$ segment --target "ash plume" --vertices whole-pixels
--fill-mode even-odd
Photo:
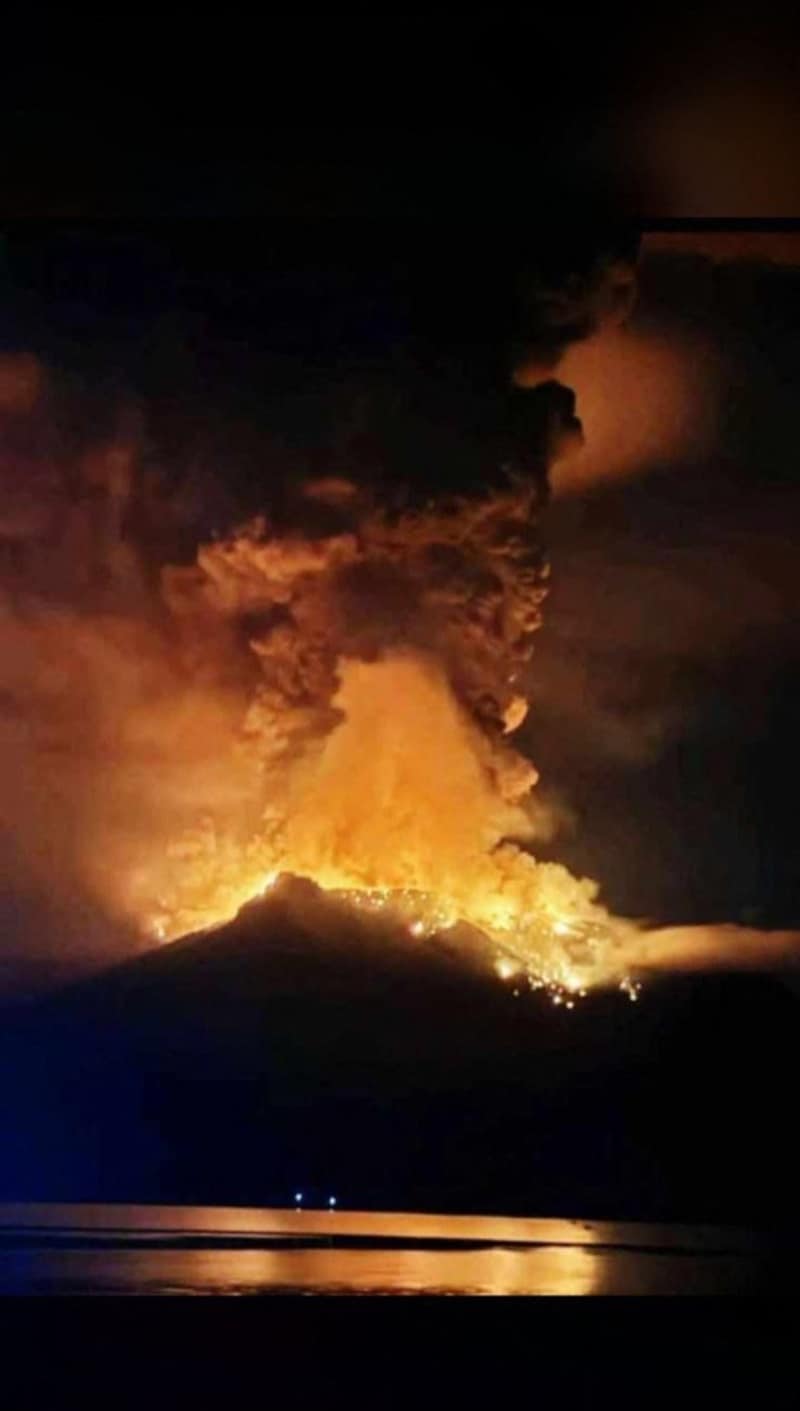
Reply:
[[[527,267],[518,284],[517,315],[512,343],[513,380],[520,387],[534,387],[552,378],[568,349],[604,331],[624,324],[634,309],[637,293],[637,262],[640,240],[627,232],[610,233],[605,241],[564,242],[563,237],[554,251]]]
[[[65,436],[52,377],[36,359],[6,355],[0,368],[5,506],[0,536],[3,564],[3,766],[9,789],[9,832],[44,896],[81,894],[97,912],[97,931],[107,920],[121,948],[166,905],[171,924],[155,920],[156,931],[170,934],[232,915],[295,830],[297,780],[347,714],[341,707],[359,662],[405,681],[409,698],[396,702],[416,730],[395,749],[394,768],[416,751],[424,756],[425,722],[411,697],[424,699],[454,741],[451,782],[433,788],[431,821],[437,814],[436,801],[474,821],[476,856],[537,828],[524,806],[537,772],[506,740],[527,712],[519,682],[530,656],[548,576],[535,528],[543,501],[542,478],[512,473],[501,490],[388,508],[366,484],[319,477],[276,494],[276,510],[197,548],[193,565],[163,562],[185,531],[186,502],[159,470],[148,467],[144,417],[135,403],[123,399],[107,413],[108,433]],[[410,834],[421,816],[417,779],[404,807]],[[358,862],[340,866],[341,878],[357,877]],[[474,807],[458,796],[458,780],[473,793]],[[447,756],[451,741],[441,739],[438,758]],[[161,539],[146,532],[157,521]],[[370,824],[380,834],[381,813]]]
[[[591,641],[559,665],[532,657],[548,582],[540,528],[551,470],[569,466],[580,437],[573,396],[551,378],[578,347],[600,347],[629,313],[635,287],[634,252],[616,248],[582,261],[570,279],[539,271],[511,346],[515,387],[501,399],[505,432],[491,444],[494,474],[435,495],[390,477],[375,448],[387,443],[386,397],[378,394],[345,427],[336,457],[303,470],[269,452],[258,484],[241,494],[207,456],[180,467],[153,442],[147,404],[123,392],[101,399],[55,375],[29,353],[0,357],[0,566],[2,654],[0,760],[8,786],[3,865],[12,890],[22,876],[36,902],[19,929],[48,945],[54,897],[82,922],[66,940],[76,959],[100,958],[225,921],[284,872],[306,877],[358,904],[397,906],[414,938],[460,922],[480,933],[504,977],[522,973],[565,994],[658,967],[640,928],[612,917],[597,901],[597,886],[531,854],[570,814],[570,803],[536,786],[536,734],[527,721],[530,700],[568,736],[596,689],[581,662],[597,654]],[[682,702],[657,703],[648,720],[620,719],[602,695],[594,731],[606,751],[636,766],[682,725]],[[564,583],[602,643],[605,568],[562,558]],[[693,946],[686,933],[662,952],[682,966]],[[653,453],[653,438],[632,442],[628,471]],[[664,421],[683,396],[677,383],[662,407]],[[738,964],[747,947],[732,944],[723,963]],[[708,937],[697,933],[694,955],[709,956]],[[626,598],[618,626],[624,634],[632,609]],[[760,952],[785,958],[789,943]]]

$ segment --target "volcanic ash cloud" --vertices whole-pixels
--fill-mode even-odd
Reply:
[[[163,856],[139,871],[137,907],[148,911],[154,931],[165,938],[224,921],[283,872],[297,874],[361,903],[389,905],[405,915],[414,935],[465,922],[484,937],[487,959],[536,982],[571,990],[620,974],[616,950],[631,928],[612,920],[596,901],[596,885],[572,878],[560,865],[538,863],[526,849],[535,832],[531,799],[537,771],[508,741],[528,708],[521,689],[548,577],[533,535],[537,506],[533,486],[518,484],[481,501],[459,501],[393,517],[372,507],[358,509],[355,524],[316,538],[272,531],[263,520],[200,552],[195,567],[166,571],[163,589],[178,627],[178,651],[208,690],[235,678],[248,683],[241,721],[225,745],[251,790],[243,806],[211,810],[193,827],[172,839]]]

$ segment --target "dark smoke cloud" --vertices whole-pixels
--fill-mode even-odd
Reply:
[[[633,310],[636,297],[636,265],[640,239],[631,231],[608,232],[605,241],[596,238],[583,249],[560,246],[559,251],[530,264],[518,281],[517,322],[511,357],[514,382],[521,387],[533,387],[553,376],[567,348],[573,343],[589,338],[603,329],[624,323]]]
[[[128,931],[94,910],[74,854],[81,831],[87,752],[96,752],[93,721],[118,714],[136,722],[136,770],[113,780],[110,762],[104,770],[95,854],[103,866],[121,816],[135,814],[139,770],[163,768],[165,834],[197,809],[179,775],[186,759],[209,799],[238,782],[204,759],[183,715],[174,772],[151,746],[175,690],[172,668],[163,655],[164,606],[156,587],[164,562],[191,563],[197,545],[268,503],[279,526],[298,522],[323,538],[353,517],[352,493],[405,504],[400,485],[417,477],[408,504],[419,502],[437,486],[478,496],[503,480],[502,465],[540,475],[548,460],[577,441],[575,413],[590,405],[591,360],[631,339],[594,462],[591,417],[586,420],[587,449],[558,465],[548,531],[555,585],[528,678],[533,709],[525,738],[543,777],[538,836],[566,829],[553,854],[603,880],[621,910],[692,920],[677,904],[703,911],[703,887],[686,889],[680,842],[650,827],[642,791],[663,785],[661,765],[702,727],[735,749],[758,719],[759,688],[769,679],[769,657],[790,650],[795,571],[791,529],[799,514],[791,476],[794,269],[724,267],[699,253],[663,252],[642,262],[640,302],[632,308],[634,248],[625,236],[600,242],[602,249],[530,260],[524,319],[504,326],[483,420],[474,414],[471,377],[438,374],[424,358],[412,365],[410,385],[427,393],[421,404],[397,395],[405,362],[358,361],[329,397],[322,372],[290,396],[278,379],[259,409],[245,399],[247,435],[227,404],[206,407],[194,371],[182,385],[186,415],[117,381],[112,393],[88,376],[58,374],[30,354],[10,353],[0,364],[2,514],[0,518],[5,656],[2,720],[7,806],[3,860],[10,952],[97,957],[135,945]],[[655,382],[637,384],[639,350],[663,345],[682,374],[650,419]],[[626,485],[615,486],[614,419],[626,427],[634,403],[648,435],[627,437]],[[234,678],[194,701],[193,717],[234,710],[244,683]],[[532,388],[502,384],[522,343],[532,354]],[[77,717],[84,721],[79,748],[64,748],[64,729]],[[78,662],[78,692],[65,701],[62,681]],[[24,763],[48,750],[48,769],[31,773]],[[311,501],[300,490],[310,467],[317,490]],[[578,398],[553,381],[553,374],[571,381]]]
[[[586,453],[555,469],[556,499],[548,519],[548,546],[555,573],[532,673],[528,745],[545,778],[558,779],[578,814],[578,825],[557,850],[571,867],[603,878],[615,905],[625,912],[681,921],[738,918],[795,927],[800,904],[790,862],[796,851],[794,744],[790,716],[800,644],[794,607],[798,589],[796,551],[800,506],[794,446],[800,277],[782,236],[772,259],[769,235],[713,243],[702,235],[643,242],[639,301],[626,335],[603,337],[574,349],[561,364],[575,388],[586,431]],[[658,385],[649,351],[655,342],[669,356],[670,396],[647,396]]]

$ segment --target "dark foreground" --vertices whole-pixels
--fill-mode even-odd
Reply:
[[[0,1207],[0,1293],[81,1295],[308,1294],[645,1295],[774,1294],[788,1290],[791,1255],[778,1241],[736,1229],[486,1217],[237,1209],[206,1207],[9,1205]]]
[[[594,993],[568,1014],[540,994],[512,992],[483,961],[473,963],[462,936],[411,945],[406,928],[359,916],[305,883],[289,881],[223,927],[173,944],[0,1018],[0,1201],[284,1207],[303,1191],[306,1205],[326,1206],[330,1195],[348,1210],[501,1211],[510,1216],[541,1215],[688,1227],[707,1225],[782,1231],[796,1228],[800,1160],[781,1075],[796,1071],[800,1056],[799,996],[772,977],[709,975],[648,984],[636,1005],[616,991]]]

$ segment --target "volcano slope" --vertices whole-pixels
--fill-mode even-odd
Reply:
[[[309,1205],[335,1192],[340,1205],[355,1208],[456,1211],[727,1222],[769,1226],[793,1223],[799,1169],[786,1092],[799,1058],[798,1000],[769,977],[695,976],[646,986],[636,1004],[617,991],[591,993],[570,1012],[541,993],[500,982],[463,933],[418,942],[384,915],[370,918],[302,881],[282,879],[269,895],[248,905],[229,925],[179,941],[5,1016],[0,1093],[4,1139],[0,1198],[18,1200],[121,1200],[285,1206],[302,1189]]]

